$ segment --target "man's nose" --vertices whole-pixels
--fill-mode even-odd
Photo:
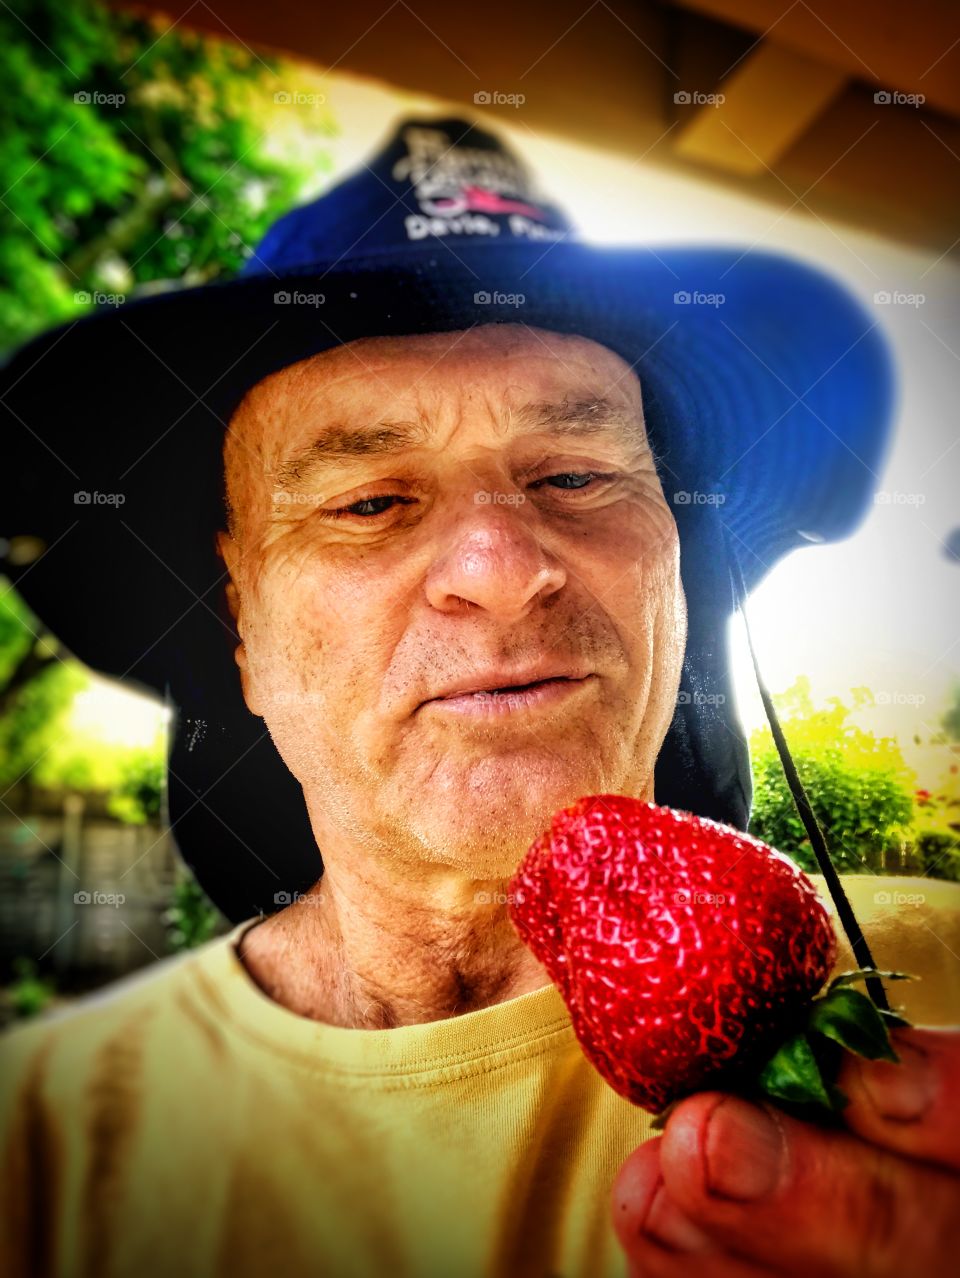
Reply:
[[[561,588],[566,580],[566,569],[543,548],[521,506],[486,506],[472,507],[468,516],[453,522],[446,535],[446,540],[427,576],[426,590],[429,603],[438,610],[453,612],[463,609],[464,601],[510,622],[522,619],[539,598],[544,598]]]

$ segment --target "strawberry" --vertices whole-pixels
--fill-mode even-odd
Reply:
[[[891,1011],[882,1013],[850,984],[867,977],[904,975],[863,970],[840,976],[817,998],[836,960],[837,943],[830,916],[811,881],[791,860],[749,835],[711,820],[623,796],[606,794],[586,797],[554,815],[550,829],[533,842],[510,885],[509,912],[518,933],[546,969],[566,1001],[578,1040],[598,1070],[616,1091],[638,1105],[659,1113],[687,1094],[705,1087],[764,1092],[784,1104],[840,1109],[846,1100],[833,1084],[841,1048],[896,1061],[886,1025],[907,1023]]]

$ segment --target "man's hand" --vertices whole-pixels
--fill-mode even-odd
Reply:
[[[934,1278],[956,1273],[960,1257],[960,1029],[897,1029],[891,1036],[902,1063],[892,1064],[847,1057],[838,1083],[850,1099],[842,1129],[829,1130],[787,1117],[773,1106],[755,1105],[715,1091],[689,1097],[672,1112],[663,1135],[640,1146],[623,1164],[612,1191],[613,1222],[627,1256],[631,1278],[760,1278],[764,1275],[803,1275],[808,1278]]]

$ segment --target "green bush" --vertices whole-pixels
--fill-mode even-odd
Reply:
[[[7,989],[6,995],[15,1019],[27,1019],[37,1016],[48,1007],[55,994],[55,987],[51,981],[38,975],[35,961],[29,958],[19,957],[13,962],[14,981]]]
[[[171,904],[163,916],[168,928],[168,943],[172,951],[181,951],[191,949],[203,944],[225,929],[227,925],[225,918],[205,894],[197,881],[188,870],[182,870],[179,875],[173,889]]]
[[[916,843],[917,858],[919,863],[918,874],[960,883],[960,839],[953,834],[930,831],[925,831],[918,835]]]
[[[914,810],[914,779],[895,740],[877,737],[848,723],[852,711],[873,699],[867,688],[853,690],[854,704],[848,707],[838,698],[829,699],[826,710],[813,707],[807,679],[801,678],[777,701],[785,737],[838,871],[849,873],[883,872],[886,853],[898,853],[901,842],[910,841]],[[754,777],[754,801],[749,831],[796,861],[803,869],[817,873],[817,864],[785,778],[769,728],[762,728],[753,734],[750,742]]]
[[[143,824],[157,818],[160,814],[165,780],[166,762],[162,752],[141,750],[127,754],[121,762],[121,777],[108,802],[109,812],[120,820],[130,824]]]

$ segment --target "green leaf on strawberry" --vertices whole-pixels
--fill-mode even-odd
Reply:
[[[803,1032],[787,1040],[766,1064],[760,1074],[758,1081],[761,1088],[767,1095],[793,1103],[808,1104],[818,1104],[830,1110],[833,1106],[820,1067],[809,1041]]]
[[[847,987],[837,986],[813,1002],[808,1020],[808,1028],[834,1040],[856,1054],[871,1060],[880,1059],[896,1062],[900,1059],[891,1044],[887,1024],[872,1001],[860,992]]]

